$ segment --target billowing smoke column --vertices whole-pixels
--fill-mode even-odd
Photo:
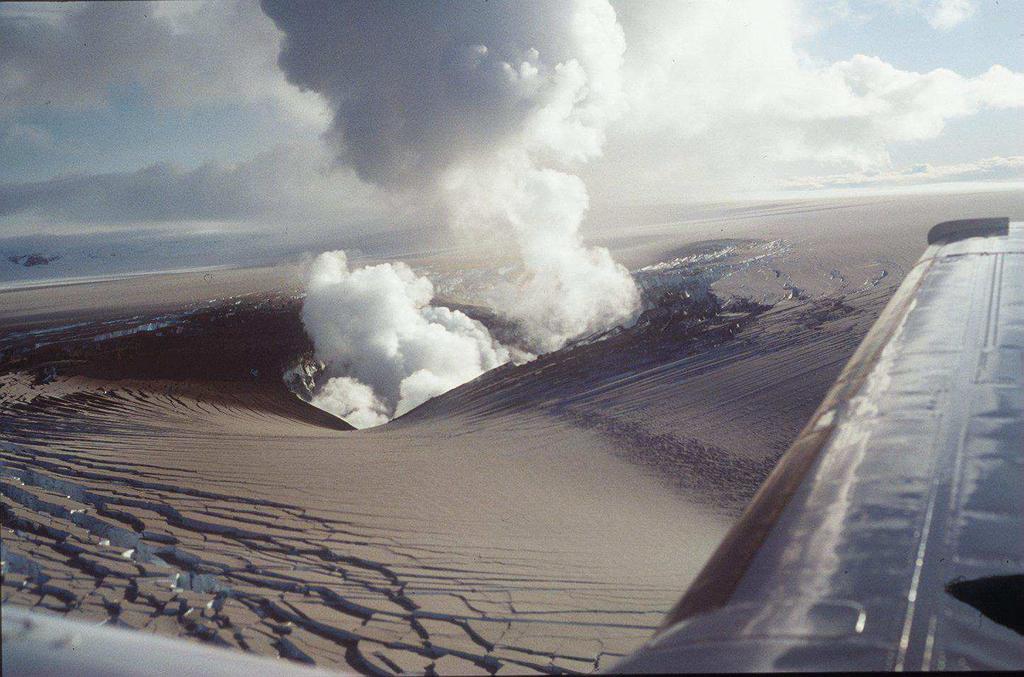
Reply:
[[[540,353],[557,349],[572,338],[630,322],[639,309],[639,294],[627,270],[614,262],[606,249],[585,247],[577,233],[589,203],[585,185],[565,167],[600,155],[606,125],[622,113],[621,68],[626,41],[613,9],[605,0],[532,2],[322,3],[295,5],[264,0],[263,8],[285,34],[279,63],[293,84],[322,93],[334,110],[332,134],[338,143],[339,160],[353,166],[363,179],[397,191],[422,191],[442,198],[458,227],[509,234],[517,245],[523,270],[513,283],[497,283],[491,301],[499,312],[519,322],[528,345]],[[495,350],[484,359],[453,353],[442,360],[439,347],[428,376],[416,376],[404,362],[380,363],[405,354],[402,348],[384,349],[385,339],[351,343],[351,336],[377,335],[356,325],[384,319],[375,311],[366,317],[363,301],[376,293],[374,302],[404,307],[428,326],[465,338],[451,327],[469,320],[460,314],[429,306],[428,280],[417,280],[405,266],[373,267],[352,272],[321,257],[302,317],[331,374],[343,380],[326,388],[369,422],[406,410],[421,396],[403,395],[405,378],[410,391],[437,393],[504,359],[480,325],[473,325],[474,339]],[[372,352],[359,355],[354,346],[375,346]],[[372,292],[370,284],[385,284],[385,290]],[[430,387],[415,385],[434,379]],[[342,312],[355,305],[360,312]]]
[[[578,229],[587,205],[587,192],[578,177],[550,169],[537,168],[524,154],[511,154],[495,166],[484,168],[459,168],[448,175],[448,187],[459,222],[473,219],[477,223],[509,224],[518,245],[524,271],[514,285],[498,283],[489,301],[503,314],[519,321],[532,348],[539,353],[559,349],[572,338],[627,323],[633,318],[639,305],[638,290],[627,270],[614,262],[606,248],[585,248],[579,239]]]
[[[315,344],[317,358],[326,364],[330,374],[344,374],[330,379],[314,398],[313,404],[338,415],[359,428],[378,425],[509,360],[509,352],[493,340],[484,326],[458,311],[430,305],[434,290],[428,278],[418,276],[404,263],[386,263],[350,270],[344,252],[326,252],[317,257],[310,268],[302,319]]]

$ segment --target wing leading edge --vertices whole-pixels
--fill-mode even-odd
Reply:
[[[939,224],[929,233],[929,247],[908,275],[821,405],[737,523],[649,644],[614,668],[617,672],[693,671],[1007,669],[1024,667],[1021,616],[1024,612],[1024,274],[1024,225],[1003,219],[980,219]]]

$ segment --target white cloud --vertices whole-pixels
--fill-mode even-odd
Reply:
[[[948,30],[960,24],[970,18],[975,12],[975,3],[971,0],[935,0],[931,2],[924,2],[921,9],[930,25],[938,30]]]
[[[270,101],[281,107],[295,122],[323,129],[328,121],[327,108],[314,92],[302,92],[287,83],[276,62],[281,35],[252,0],[217,1],[166,3],[82,3],[55,8],[14,5],[0,7],[0,33],[3,37],[0,53],[0,111],[42,105],[76,109],[106,106],[113,90],[140,85],[158,106],[189,107],[208,102]]]
[[[622,76],[630,112],[610,129],[606,160],[588,176],[602,196],[648,200],[707,190],[766,189],[795,174],[819,170],[887,168],[893,144],[926,141],[941,134],[950,120],[971,116],[988,109],[1024,107],[1024,76],[997,65],[977,77],[968,77],[944,68],[922,73],[897,68],[877,57],[858,54],[832,64],[816,61],[799,48],[808,22],[804,4],[793,0],[722,1],[684,4],[666,1],[619,4],[628,47]]]
[[[947,31],[970,19],[975,14],[977,7],[976,0],[833,0],[824,7],[818,7],[826,16],[830,15],[835,18],[862,22],[877,14],[881,10],[887,10],[898,14],[909,13],[917,14],[936,30]]]

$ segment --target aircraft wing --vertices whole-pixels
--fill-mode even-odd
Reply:
[[[811,419],[654,639],[614,669],[629,672],[693,671],[1007,669],[1024,668],[1024,345],[1024,225],[999,218],[941,223],[929,232],[928,246]]]

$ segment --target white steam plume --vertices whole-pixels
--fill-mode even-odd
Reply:
[[[350,377],[335,377],[329,379],[319,390],[310,402],[315,406],[339,416],[358,429],[377,426],[387,422],[391,418],[388,406],[377,397],[371,387]]]
[[[455,165],[445,173],[442,184],[457,223],[468,228],[483,226],[511,231],[519,249],[524,272],[514,287],[499,288],[491,300],[502,313],[519,321],[532,347],[540,353],[558,349],[572,338],[632,321],[639,307],[639,293],[627,270],[613,261],[607,249],[584,247],[578,231],[589,203],[586,189],[579,177],[542,165],[541,160],[561,162],[583,161],[601,155],[606,125],[620,115],[624,106],[620,75],[626,41],[613,9],[606,2],[576,1],[567,32],[572,58],[547,67],[535,49],[517,66],[504,62],[503,77],[517,89],[528,93],[531,106],[520,131],[493,152]],[[483,59],[487,48],[481,46],[476,53]]]
[[[307,283],[307,295],[302,312],[303,322],[314,342],[317,359],[325,363],[329,379],[312,400],[314,405],[340,416],[358,429],[380,424],[509,360],[509,351],[493,340],[484,326],[460,312],[430,305],[434,290],[429,280],[416,275],[405,263],[386,263],[350,270],[343,251],[319,254],[310,267]]]
[[[524,273],[512,284],[497,283],[489,302],[505,315],[518,321],[531,348],[540,353],[556,350],[573,338],[628,323],[633,319],[639,306],[639,295],[633,279],[625,268],[615,263],[606,248],[587,248],[581,242],[578,230],[589,199],[583,183],[578,177],[548,168],[537,168],[524,153],[510,152],[491,167],[459,167],[448,174],[447,187],[458,222],[477,227],[488,224],[508,224],[518,246]]]
[[[339,142],[339,159],[352,165],[363,178],[390,189],[440,194],[458,227],[476,232],[485,229],[511,235],[518,249],[522,273],[511,283],[498,283],[490,300],[499,312],[519,322],[527,344],[539,353],[557,349],[573,338],[633,321],[639,309],[639,293],[627,270],[614,262],[606,249],[585,247],[578,232],[589,203],[586,188],[566,167],[601,155],[607,125],[622,114],[625,105],[620,78],[626,39],[607,0],[560,2],[365,4],[296,6],[264,0],[263,7],[285,34],[280,63],[292,83],[321,93],[334,109],[333,135]],[[460,313],[429,306],[430,284],[401,265],[377,266],[349,272],[344,264],[321,258],[302,316],[322,360],[330,361],[333,374],[371,386],[383,409],[350,383],[338,384],[331,392],[349,394],[344,405],[361,416],[395,415],[508,359],[508,353],[492,340],[484,328]],[[426,372],[392,336],[426,336],[426,327],[437,327],[438,343],[431,345],[431,366]],[[378,303],[402,311],[403,321],[370,305]],[[317,282],[330,268],[330,283]]]

